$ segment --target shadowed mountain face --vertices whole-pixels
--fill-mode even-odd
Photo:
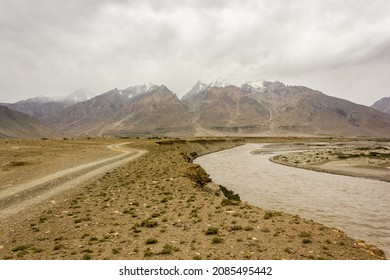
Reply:
[[[381,99],[374,103],[371,107],[375,109],[385,113],[390,114],[390,97],[385,97]]]
[[[30,116],[22,113],[13,111],[6,107],[0,105],[0,138],[37,138],[53,136],[57,134],[54,130],[37,121]]]
[[[390,136],[390,115],[368,107],[355,104],[346,100],[328,96],[320,92],[301,86],[287,86],[279,82],[262,82],[246,83],[240,86],[233,86],[217,82],[209,84],[197,82],[194,86],[181,100],[166,87],[149,84],[131,87],[123,90],[115,89],[90,99],[48,112],[42,112],[39,119],[47,125],[60,132],[73,135],[87,134],[92,135],[152,135],[156,134],[175,135],[221,135],[226,134],[249,135],[318,135],[341,136]]]

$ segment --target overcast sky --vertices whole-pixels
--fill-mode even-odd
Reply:
[[[260,79],[277,80],[292,85],[304,85],[333,96],[347,99],[360,104],[370,105],[375,101],[390,94],[390,1],[386,0],[261,0],[192,0],[109,0],[0,0],[0,102],[14,102],[39,95],[51,96],[68,94],[79,88],[85,88],[97,95],[114,88],[122,88],[147,82],[164,84],[180,97],[192,88],[193,84],[199,80],[211,81],[218,78],[236,84]]]

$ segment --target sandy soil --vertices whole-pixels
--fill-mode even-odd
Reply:
[[[306,145],[298,145],[300,150],[305,150],[299,152],[285,153],[271,158],[272,161],[278,163],[296,167],[325,172],[344,175],[374,179],[390,182],[390,142],[353,142],[351,143],[342,143],[326,144],[322,143]],[[296,149],[297,145],[292,145],[290,149]],[[284,146],[281,150],[288,150],[288,147]]]
[[[135,159],[145,154],[148,151],[131,149],[126,148],[129,142],[108,145],[107,149],[120,152],[122,154],[103,159],[95,160],[90,162],[77,165],[30,181],[22,184],[4,186],[0,188],[0,219],[13,215],[26,208],[37,203],[48,199],[53,196],[78,185],[122,165],[127,162]],[[39,174],[39,172],[34,172],[34,174]]]
[[[34,205],[20,212],[16,216],[3,219],[0,226],[0,258],[5,259],[385,259],[383,251],[362,241],[353,240],[337,229],[281,212],[271,212],[243,203],[232,202],[206,192],[202,186],[210,180],[205,172],[190,161],[194,156],[236,146],[241,143],[229,141],[164,141],[134,140],[129,148],[147,150],[147,154],[112,170],[100,177],[89,181]],[[107,140],[84,145],[86,150],[105,150],[104,146],[112,143]],[[82,145],[68,146],[62,143],[71,155],[84,154]],[[50,148],[38,149],[32,144],[33,150],[37,153],[42,153],[42,166],[51,165],[43,162]],[[47,160],[52,161],[55,156],[51,155]],[[28,144],[25,147],[27,157]],[[25,161],[22,156],[19,161]],[[105,152],[111,155],[112,151]]]

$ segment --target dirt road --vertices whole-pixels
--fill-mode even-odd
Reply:
[[[0,220],[15,214],[24,209],[34,204],[47,199],[59,193],[79,185],[84,182],[100,175],[139,157],[147,153],[145,150],[138,150],[125,148],[124,146],[131,143],[116,144],[108,145],[107,148],[121,152],[121,154],[101,160],[97,160],[86,164],[79,165],[57,172],[27,183],[13,186],[8,186],[0,188]]]

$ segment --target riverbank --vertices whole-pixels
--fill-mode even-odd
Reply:
[[[333,145],[321,143],[317,145],[313,144],[309,145],[299,145],[299,148],[306,151],[285,153],[269,158],[273,162],[289,166],[311,170],[320,172],[364,178],[390,182],[390,142],[373,142],[356,142],[332,144]]]
[[[352,239],[338,229],[327,227],[319,223],[281,212],[265,210],[243,202],[239,203],[228,201],[205,191],[204,185],[211,180],[201,167],[192,163],[193,158],[203,154],[234,147],[244,143],[241,139],[213,140],[209,139],[192,141],[178,140],[127,140],[129,148],[148,150],[147,154],[132,162],[108,172],[103,176],[52,198],[18,214],[17,218],[8,218],[1,221],[0,240],[0,259],[7,259],[385,259],[383,251],[362,241]]]

